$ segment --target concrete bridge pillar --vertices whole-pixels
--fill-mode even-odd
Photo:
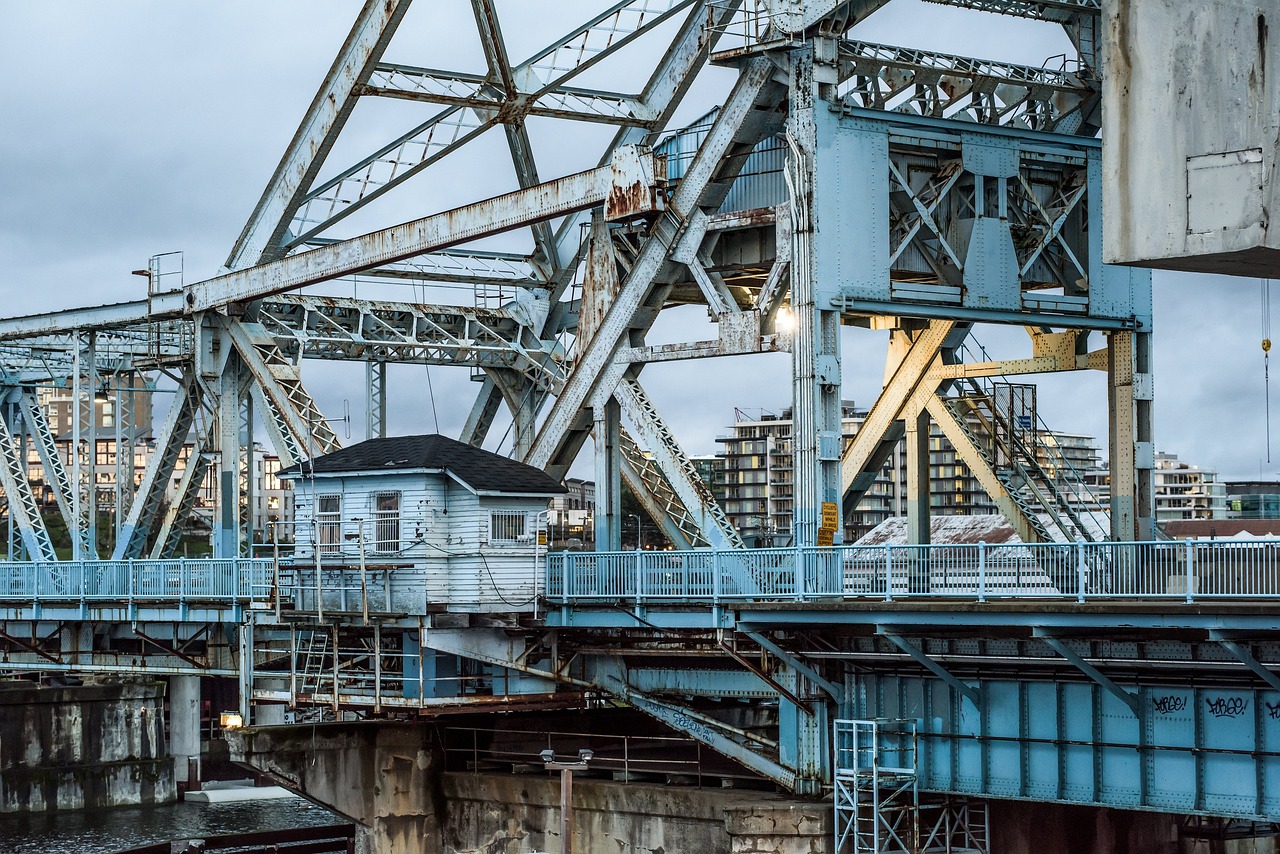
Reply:
[[[316,725],[292,725],[242,729],[226,733],[232,760],[347,817],[359,826],[364,854],[395,854],[440,851],[440,826],[445,812],[439,781],[443,759],[437,757],[430,726],[376,722],[347,722]]]
[[[179,780],[186,780],[188,791],[198,790],[201,777],[201,688],[200,677],[174,675],[169,678],[169,716],[170,752],[175,762],[175,774]]]

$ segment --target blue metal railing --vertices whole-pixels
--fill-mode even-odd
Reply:
[[[247,603],[254,591],[266,589],[273,576],[273,562],[268,559],[179,559],[24,562],[0,562],[0,601],[31,603],[94,602],[126,605],[135,602],[181,602],[194,601],[233,604]]]
[[[1077,542],[1073,543],[849,546],[713,551],[558,552],[548,555],[546,585],[548,602],[564,605],[612,602],[710,604],[768,600],[942,598],[977,600],[1027,598],[1086,600],[1129,598],[1192,602],[1205,599],[1280,598],[1280,541]]]

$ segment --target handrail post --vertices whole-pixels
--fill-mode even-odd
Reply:
[[[1087,579],[1087,565],[1084,552],[1084,544],[1082,540],[1076,540],[1077,562],[1077,602],[1082,604],[1085,600],[1085,595]]]
[[[359,524],[360,537],[359,538],[360,586],[363,624],[367,626],[369,622],[369,611],[367,581],[367,569],[366,546],[364,536],[364,524],[362,520]]]
[[[978,544],[978,601],[981,603],[986,601],[986,587],[985,542],[980,540]]]
[[[884,566],[885,570],[885,601],[893,601],[893,596],[892,585],[893,581],[892,576],[892,556],[890,544],[886,543],[883,548],[885,552],[885,562]]]
[[[643,553],[638,546],[635,552],[635,603],[638,611],[641,604],[643,575],[642,562]]]
[[[793,593],[796,600],[801,602],[804,598],[804,561],[805,547],[797,544],[794,550],[793,587]]]
[[[322,622],[324,621],[323,604],[322,567],[321,546],[319,534],[319,524],[317,520],[313,520],[313,527],[314,531],[313,546],[315,554],[316,593],[317,619]]]
[[[180,603],[185,603],[187,590],[187,575],[186,560],[185,556],[179,559],[179,599]]]
[[[1187,557],[1185,563],[1186,578],[1185,579],[1185,601],[1190,604],[1194,602],[1194,590],[1196,574],[1195,569],[1195,540],[1191,538],[1186,539],[1187,547]]]
[[[712,570],[713,574],[712,583],[712,603],[718,605],[722,592],[722,579],[723,563],[721,557],[721,551],[718,547],[712,550]]]
[[[280,574],[278,528],[273,528],[273,560],[272,583],[275,617],[278,623],[281,616]]]

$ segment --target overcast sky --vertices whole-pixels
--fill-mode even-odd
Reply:
[[[355,0],[292,0],[180,3],[131,0],[91,3],[50,1],[0,4],[0,155],[0,296],[5,316],[141,298],[146,285],[131,273],[160,251],[182,250],[188,283],[216,274],[348,30],[359,5]],[[1156,272],[1155,279],[1156,447],[1232,478],[1274,478],[1280,470],[1280,404],[1274,463],[1267,464],[1259,281]],[[645,385],[691,454],[713,452],[735,409],[780,411],[790,400],[789,364],[786,356],[757,356],[646,368]],[[854,30],[857,38],[1033,64],[1068,50],[1065,39],[1049,25],[1013,20],[908,0],[897,0]],[[510,159],[496,131],[340,226],[341,237],[441,210],[513,188]],[[467,0],[419,0],[386,54],[389,61],[482,73],[483,64]],[[393,432],[459,432],[476,389],[463,369],[425,369],[392,368],[391,425]],[[1105,446],[1106,396],[1103,375],[1076,373],[1041,381],[1040,413],[1056,429],[1094,434]],[[513,62],[533,53],[603,3],[499,0],[498,9]],[[425,117],[425,105],[364,100],[325,170],[347,165]],[[602,129],[547,121],[530,126],[543,179],[593,166],[608,134]],[[364,438],[362,366],[306,364],[303,374],[326,414],[339,418],[349,400],[352,440]],[[845,396],[870,406],[882,380],[884,336],[850,329],[844,337]],[[642,86],[663,40],[657,34],[582,81],[634,92]],[[712,69],[676,117],[687,122],[718,101],[733,79],[729,71]],[[655,330],[655,341],[670,336],[714,337],[697,309],[687,308]],[[1002,355],[1027,355],[1017,336],[981,330],[978,337]],[[498,244],[525,249],[523,235]],[[455,292],[456,302],[470,304],[470,293]]]

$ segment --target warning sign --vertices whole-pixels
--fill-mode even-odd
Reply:
[[[537,534],[537,546],[547,546],[547,535],[546,531],[539,531]]]
[[[835,531],[839,526],[839,509],[837,504],[833,502],[823,502],[821,506],[821,519],[820,528]]]
[[[817,546],[832,546],[834,542],[834,530],[823,527],[819,529],[817,533]]]

